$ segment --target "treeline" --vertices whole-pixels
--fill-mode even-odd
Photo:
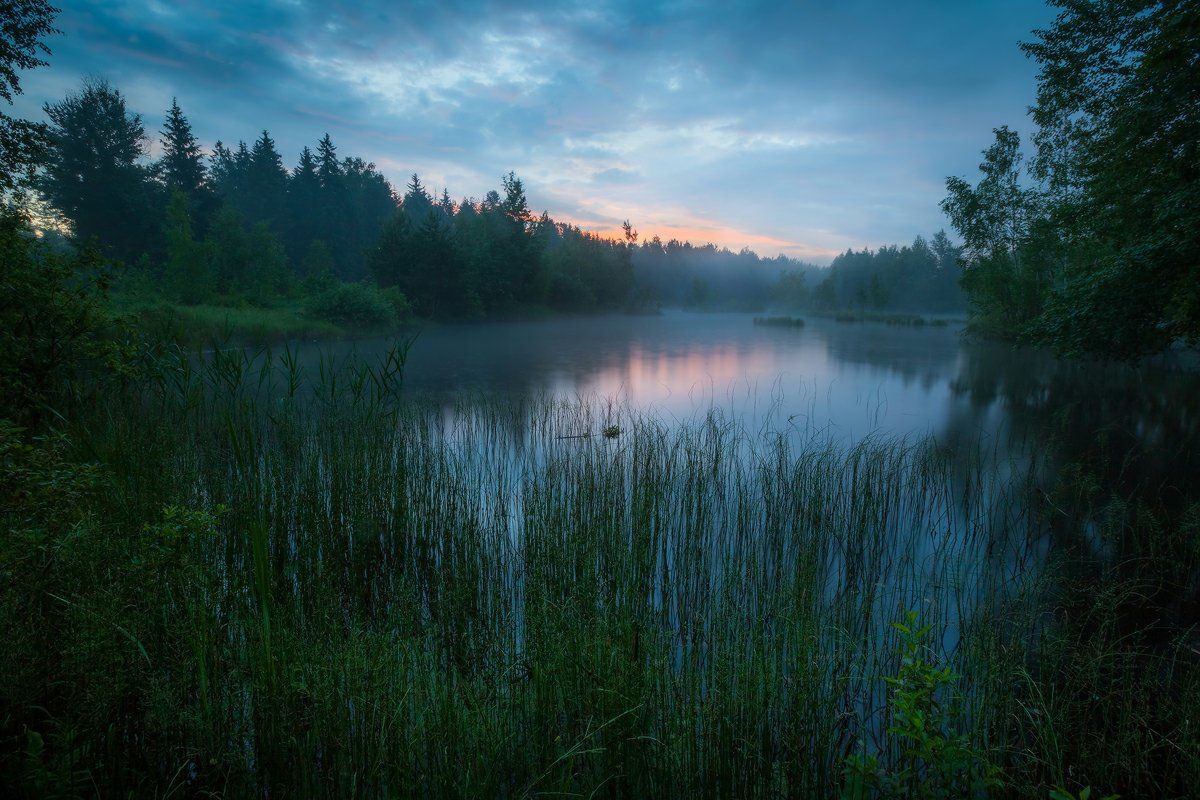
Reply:
[[[781,255],[773,258],[764,258],[746,248],[736,252],[710,244],[699,246],[675,239],[664,242],[656,236],[644,242],[633,254],[634,274],[640,289],[663,304],[699,310],[759,310],[773,303],[784,275],[802,275],[807,281],[823,272],[822,268]]]
[[[250,145],[240,141],[233,149],[218,141],[210,154],[203,153],[188,119],[174,101],[159,134],[161,157],[148,162],[149,137],[140,116],[129,112],[123,93],[102,80],[91,80],[60,102],[44,107],[49,123],[40,172],[34,184],[48,204],[66,220],[76,243],[96,245],[102,255],[150,278],[175,299],[189,304],[234,296],[258,304],[293,292],[301,279],[364,279],[367,255],[375,245],[381,225],[396,211],[392,188],[374,165],[355,157],[341,158],[327,134],[314,151],[305,146],[298,164],[289,171],[267,130]]]
[[[627,223],[624,240],[606,239],[530,211],[522,180],[511,173],[502,179],[502,192],[491,191],[480,201],[466,198],[455,204],[444,189],[439,198],[433,198],[414,174],[397,209],[384,226],[378,244],[369,257],[371,273],[380,286],[400,288],[420,314],[441,317],[478,317],[535,305],[573,311],[612,309],[627,305],[634,296],[630,256],[637,235]]]
[[[930,242],[919,235],[910,246],[888,245],[875,250],[848,251],[836,257],[828,269],[817,274],[815,281],[807,280],[805,274],[793,271],[785,272],[776,287],[774,295],[776,305],[791,309],[809,308],[819,310],[885,310],[939,312],[943,313],[965,310],[967,300],[959,283],[961,251],[940,230]]]
[[[350,325],[383,322],[393,311],[445,318],[478,318],[538,307],[564,311],[643,310],[665,305],[707,310],[755,310],[770,307],[957,309],[956,253],[943,235],[905,247],[845,253],[828,270],[787,257],[763,258],[746,248],[740,251],[656,237],[641,241],[629,222],[616,240],[531,212],[521,179],[511,173],[481,199],[452,200],[447,189],[432,193],[415,174],[400,195],[374,165],[358,157],[342,157],[327,133],[289,169],[267,130],[250,143],[217,144],[204,153],[183,110],[173,102],[157,135],[159,158],[148,160],[150,136],[140,116],[129,111],[123,93],[103,80],[90,80],[62,101],[45,107],[49,125],[36,189],[68,224],[76,244],[93,243],[103,256],[126,264],[127,285],[180,303],[267,306],[291,300],[321,317]]]
[[[1132,358],[1182,342],[1200,344],[1200,109],[1200,5],[1188,2],[1111,2],[1107,0],[1053,0],[1060,12],[1053,24],[1021,48],[1040,65],[1033,118],[1035,152],[1027,165],[1018,132],[1000,126],[981,164],[977,184],[952,176],[943,208],[964,242],[964,284],[971,301],[973,326],[985,332],[1049,344],[1066,353],[1088,353]]]
[[[473,318],[531,308],[583,311],[653,308],[663,304],[703,308],[760,308],[772,300],[782,272],[814,272],[817,268],[783,257],[765,260],[753,253],[654,238],[643,243],[628,222],[620,239],[600,236],[531,212],[521,179],[511,173],[481,199],[452,200],[447,190],[432,193],[415,174],[400,196],[374,165],[358,157],[341,157],[329,135],[304,150],[289,170],[268,130],[251,143],[217,144],[204,153],[184,112],[174,100],[157,135],[160,156],[149,161],[150,136],[140,116],[129,111],[124,94],[103,80],[89,80],[59,103],[44,106],[49,123],[35,187],[52,210],[63,218],[76,245],[94,245],[103,256],[126,265],[127,285],[158,293],[174,302],[266,305],[324,294],[306,306],[345,323],[383,319],[382,304],[432,317]]]

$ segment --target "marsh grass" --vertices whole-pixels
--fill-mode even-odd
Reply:
[[[870,440],[850,448],[819,438],[746,431],[717,411],[678,425],[600,402],[494,401],[435,407],[402,395],[403,347],[372,362],[324,360],[307,375],[291,350],[259,354],[215,348],[203,357],[159,358],[153,379],[107,388],[104,403],[80,403],[67,438],[78,455],[100,466],[101,485],[46,531],[36,573],[22,571],[21,597],[62,596],[5,621],[25,650],[5,657],[9,775],[64,791],[245,796],[590,797],[766,797],[835,795],[850,755],[867,751],[886,767],[904,756],[888,729],[888,677],[900,673],[903,651],[892,623],[914,610],[929,629],[928,652],[959,675],[961,738],[998,768],[1004,794],[1044,795],[1049,785],[1158,790],[1166,797],[1200,781],[1196,752],[1197,669],[1180,647],[1150,649],[1136,632],[1116,625],[1122,583],[1094,601],[1086,624],[1063,617],[1066,599],[1039,509],[1036,464],[996,464],[981,452],[952,454],[932,441]],[[579,437],[577,432],[612,430],[620,435]]]

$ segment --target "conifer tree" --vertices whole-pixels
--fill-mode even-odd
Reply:
[[[201,303],[208,299],[213,289],[212,272],[205,258],[204,247],[194,238],[191,205],[187,195],[179,188],[172,190],[165,212],[164,233],[166,256],[166,281],[181,302],[189,304]]]
[[[231,196],[234,192],[236,169],[232,151],[218,140],[208,158],[209,162],[208,173],[212,187],[221,196]]]
[[[402,201],[402,208],[409,218],[410,222],[415,226],[423,225],[425,219],[433,210],[433,203],[431,198],[421,182],[419,176],[414,173],[406,187],[405,194]]]
[[[194,206],[206,190],[207,175],[200,146],[192,131],[191,125],[174,97],[159,139],[164,151],[159,162],[160,175],[169,192],[181,191]]]
[[[264,222],[276,232],[282,227],[288,176],[281,157],[268,131],[264,130],[251,148],[244,189],[248,221],[252,223]]]
[[[317,169],[318,162],[311,149],[306,146],[302,150],[299,162],[292,172],[287,189],[287,200],[288,232],[286,246],[291,262],[299,264],[308,250],[310,242],[319,237],[321,232],[321,185]]]
[[[341,166],[337,154],[336,147],[333,143],[329,134],[325,133],[319,142],[317,158],[319,163],[318,174],[322,188],[328,191],[336,187],[337,182],[342,173]]]

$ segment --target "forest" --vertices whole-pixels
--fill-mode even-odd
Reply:
[[[0,794],[6,797],[756,797],[1097,799],[1194,797],[1200,784],[1200,450],[1195,363],[1200,320],[1200,4],[1186,0],[1050,0],[1053,20],[1019,46],[1038,71],[1028,135],[998,119],[975,175],[945,178],[947,230],[838,254],[828,266],[640,233],[606,237],[531,209],[524,180],[501,164],[495,190],[462,199],[413,175],[398,188],[369,160],[344,154],[325,133],[290,166],[270,133],[204,150],[177,101],[156,128],[105,78],[85,78],[35,120],[8,114],[28,75],[51,71],[64,14],[44,0],[0,0],[0,623]],[[419,349],[440,332],[438,363],[458,393],[418,392]],[[534,330],[522,354],[545,367],[516,395],[504,356]],[[939,315],[938,326],[876,324],[891,313]]]
[[[759,310],[774,305],[830,311],[851,308],[962,311],[966,303],[958,287],[957,250],[943,233],[907,247],[844,253],[827,270],[790,259],[654,237],[643,240],[627,221],[623,239],[605,238],[530,210],[522,180],[511,172],[481,199],[452,199],[448,189],[431,190],[414,174],[400,192],[369,161],[341,156],[327,133],[289,169],[266,129],[251,145],[218,143],[204,154],[181,107],[173,101],[156,136],[117,89],[102,79],[89,79],[74,93],[47,108],[43,164],[31,185],[48,230],[68,232],[63,247],[86,246],[117,267],[113,292],[137,308],[157,300],[184,306],[269,308],[299,304],[310,317],[355,328],[378,329],[410,318],[476,319],[540,309],[564,312],[644,311],[662,307]],[[149,160],[151,137],[161,155]]]

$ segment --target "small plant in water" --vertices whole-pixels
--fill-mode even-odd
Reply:
[[[602,429],[602,435],[607,439],[612,439],[618,437],[621,433],[621,428],[614,424],[606,426]]]
[[[954,688],[957,677],[950,669],[936,664],[926,643],[931,626],[918,626],[917,612],[909,611],[904,622],[892,625],[900,633],[901,667],[897,675],[885,678],[890,687],[887,734],[897,752],[891,764],[884,764],[876,754],[854,754],[847,759],[842,796],[845,800],[863,800],[874,797],[945,798],[983,797],[999,785],[996,772],[983,751],[974,747],[968,736],[955,730]]]

